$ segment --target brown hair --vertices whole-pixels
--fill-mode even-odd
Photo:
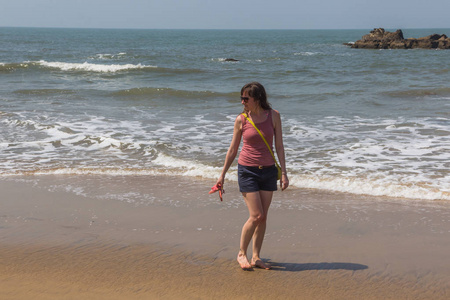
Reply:
[[[271,104],[267,101],[267,97],[265,89],[261,83],[257,82],[252,82],[243,86],[241,90],[241,96],[243,95],[246,90],[248,94],[248,95],[253,98],[258,102],[262,109],[266,110],[270,110],[271,108]]]

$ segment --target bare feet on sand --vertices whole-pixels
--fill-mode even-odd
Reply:
[[[270,265],[265,263],[259,258],[255,259],[256,258],[252,258],[251,265],[253,267],[255,267],[268,270],[272,268],[271,267]]]
[[[238,263],[239,263],[241,268],[244,270],[248,270],[252,269],[252,267],[249,262],[245,254],[241,252],[239,252],[237,258]]]

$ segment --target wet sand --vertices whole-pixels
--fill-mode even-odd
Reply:
[[[0,224],[0,299],[7,299],[278,299],[449,299],[450,293],[450,207],[447,203],[378,198],[295,189],[276,193],[269,215],[269,222],[262,254],[274,267],[271,271],[257,269],[247,272],[240,270],[235,260],[241,228],[248,214],[234,183],[229,182],[223,203],[214,195],[207,195],[209,188],[214,182],[176,177],[36,176],[0,180],[1,199]]]

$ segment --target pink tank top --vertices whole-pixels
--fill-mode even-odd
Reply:
[[[242,122],[242,127],[243,145],[238,160],[238,164],[245,166],[272,166],[275,162],[267,146],[264,142],[260,135],[249,121],[241,114]],[[254,123],[262,133],[272,149],[273,144],[274,130],[272,119],[272,110],[266,111],[267,116],[266,120],[260,123]]]

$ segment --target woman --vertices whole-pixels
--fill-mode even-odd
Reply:
[[[265,233],[268,210],[272,200],[273,192],[277,190],[277,176],[278,172],[272,155],[260,135],[242,113],[235,119],[233,137],[227,153],[222,172],[216,184],[217,187],[223,187],[226,173],[237,155],[241,139],[243,137],[243,145],[238,160],[238,179],[240,191],[242,193],[249,211],[249,217],[243,227],[240,242],[240,248],[237,259],[242,269],[247,270],[255,267],[270,269],[269,265],[261,260],[260,253]],[[244,86],[241,90],[241,102],[244,106],[244,112],[255,124],[262,133],[271,148],[275,137],[275,148],[282,171],[282,177],[280,181],[280,186],[283,191],[289,186],[285,163],[285,156],[282,136],[281,119],[279,112],[272,109],[268,102],[264,87],[259,82],[252,82]],[[250,263],[247,257],[247,248],[253,238],[253,255]]]

